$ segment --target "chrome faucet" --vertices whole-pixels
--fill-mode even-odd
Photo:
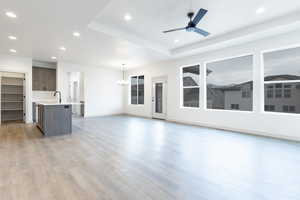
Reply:
[[[59,96],[59,102],[60,104],[62,100],[61,99],[61,92],[59,91],[55,91],[54,94],[55,97],[58,92]]]

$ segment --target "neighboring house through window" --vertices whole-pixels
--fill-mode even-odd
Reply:
[[[273,98],[274,94],[274,86],[272,85],[268,85],[267,88],[267,98]]]
[[[234,110],[239,110],[239,104],[231,104],[231,109]]]
[[[298,48],[293,48],[268,52],[263,54],[264,66],[264,73],[265,93],[265,112],[273,112],[296,113],[300,113],[300,69],[299,71],[300,61],[299,57],[300,53],[300,47],[296,47]],[[274,104],[274,109],[269,106]],[[272,98],[274,92],[275,98]]]
[[[275,111],[275,106],[273,105],[265,105],[265,111]]]
[[[282,84],[278,83],[280,84],[275,84],[275,98],[281,98],[282,96]]]
[[[284,105],[283,108],[283,112],[291,113],[295,112],[295,106]]]
[[[207,75],[206,79],[207,95],[207,108],[210,109],[235,110],[248,111],[252,111],[253,87],[253,58],[252,54],[247,56],[237,57],[223,60],[219,61],[210,62],[206,64]]]
[[[251,85],[247,84],[249,85],[245,85],[241,87],[242,89],[242,98],[251,98],[252,90]]]
[[[284,85],[284,97],[287,98],[291,98],[291,91],[292,85],[288,84]]]

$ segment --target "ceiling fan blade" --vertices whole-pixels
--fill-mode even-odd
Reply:
[[[183,28],[171,29],[172,30],[163,31],[163,33],[167,33],[176,31],[185,30],[187,28],[185,27]]]
[[[202,29],[195,27],[193,30],[193,31],[202,35],[206,37],[209,35],[210,35],[210,33]]]
[[[208,11],[202,8],[198,11],[198,12],[194,19],[193,18],[193,23],[196,27],[197,25],[207,12]]]

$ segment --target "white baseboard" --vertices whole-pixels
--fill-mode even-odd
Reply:
[[[97,115],[85,115],[84,118],[100,117],[111,116],[122,115],[125,113],[113,113],[109,114]]]
[[[152,119],[152,117],[150,116],[140,115],[136,114],[124,113],[124,115],[135,117],[145,118],[148,119]]]
[[[230,131],[241,133],[258,136],[267,137],[278,139],[282,139],[292,141],[300,142],[300,137],[296,137],[292,136],[282,135],[264,132],[260,131],[256,131],[244,129],[240,129],[231,127],[219,126],[219,125],[203,123],[199,122],[192,122],[173,119],[168,118],[167,121],[177,123],[189,125],[199,126],[221,130]]]

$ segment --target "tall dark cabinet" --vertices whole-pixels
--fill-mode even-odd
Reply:
[[[34,91],[55,91],[56,89],[56,69],[40,67],[33,66],[32,71],[32,87]]]

